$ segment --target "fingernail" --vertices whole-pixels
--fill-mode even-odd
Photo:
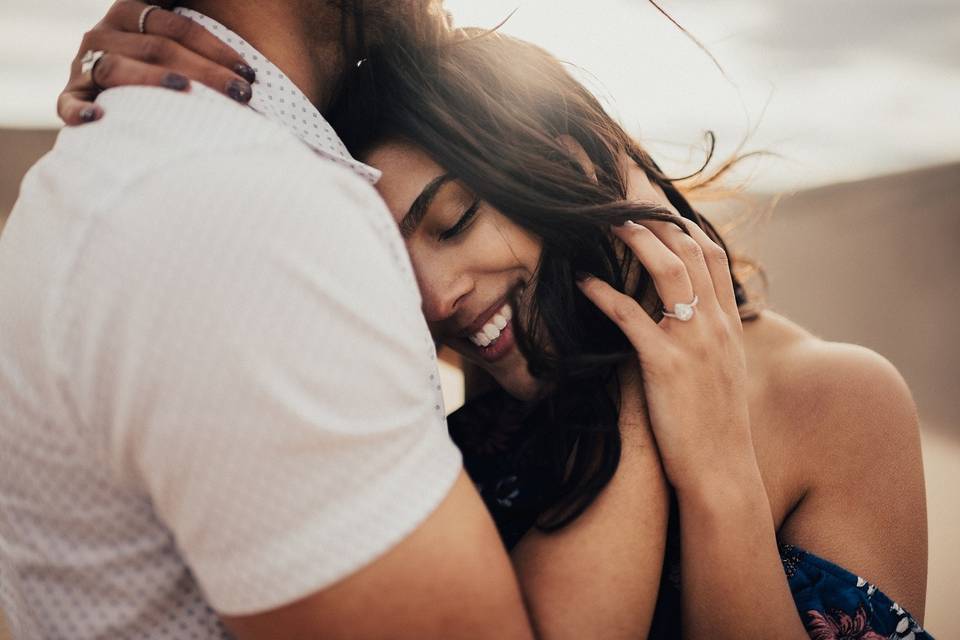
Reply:
[[[98,110],[94,107],[90,106],[83,109],[79,114],[80,118],[83,122],[87,123],[95,121],[98,117]]]
[[[242,77],[252,84],[256,79],[256,73],[250,66],[244,63],[237,63],[233,68],[234,72]]]
[[[161,83],[166,88],[178,91],[184,91],[189,85],[189,80],[183,75],[176,73],[168,73],[162,78]]]
[[[249,83],[239,80],[231,80],[226,87],[226,91],[229,97],[240,103],[245,103],[250,100],[252,91]]]
[[[586,272],[578,271],[574,274],[577,282],[584,282],[588,280],[594,276]]]

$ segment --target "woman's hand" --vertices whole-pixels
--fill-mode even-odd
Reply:
[[[627,223],[613,229],[613,233],[628,246],[651,275],[656,289],[668,312],[697,298],[692,319],[685,321],[666,316],[658,325],[632,297],[591,276],[579,282],[582,292],[619,326],[638,352],[650,419],[667,477],[678,492],[760,478],[752,443],[746,392],[746,370],[741,327],[726,253],[695,224],[678,216],[690,235],[668,222]]]
[[[679,311],[676,305],[698,300],[693,316],[685,321],[669,316],[656,324],[637,302],[594,277],[580,282],[581,290],[618,325],[638,351],[650,422],[667,476],[676,490],[680,525],[683,630],[685,637],[721,639],[749,638],[779,640],[808,638],[795,606],[780,561],[771,510],[753,448],[746,391],[746,370],[741,327],[726,255],[697,225],[678,217],[690,236],[668,222],[629,223],[613,230],[652,275],[657,291],[667,310]]]
[[[135,0],[117,0],[98,24],[84,35],[77,55],[73,61],[69,80],[58,100],[57,110],[60,117],[68,126],[98,120],[103,114],[102,108],[93,102],[97,95],[107,88],[129,85],[157,86],[179,91],[188,90],[191,80],[196,80],[242,103],[250,100],[255,73],[239,54],[192,20],[166,10],[174,2],[162,2],[148,13],[144,22],[144,33],[140,33],[141,15],[151,5]],[[83,55],[94,50],[105,52],[89,73],[81,73]]]

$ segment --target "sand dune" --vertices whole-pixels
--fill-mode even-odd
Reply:
[[[923,439],[927,476],[930,529],[930,563],[926,625],[940,638],[960,637],[960,610],[952,602],[953,581],[960,579],[960,492],[957,488],[957,474],[960,469],[960,406],[955,389],[960,381],[960,289],[957,285],[960,270],[960,163],[803,192],[782,199],[769,217],[761,215],[732,234],[734,246],[760,259],[770,279],[769,299],[772,307],[827,339],[864,344],[889,358],[902,372],[917,399],[924,428]],[[0,224],[15,199],[22,172],[53,143],[53,131],[16,131],[0,129]],[[720,219],[728,216],[730,207],[704,205]],[[770,198],[752,198],[759,212]]]

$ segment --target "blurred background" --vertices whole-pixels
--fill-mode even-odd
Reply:
[[[960,609],[951,601],[953,581],[960,578],[960,399],[960,328],[957,278],[960,271],[960,4],[957,0],[708,0],[661,0],[660,5],[711,52],[709,56],[645,0],[445,0],[458,25],[495,26],[514,11],[502,30],[540,44],[567,62],[670,173],[683,176],[697,169],[704,159],[706,130],[717,134],[717,160],[743,149],[771,153],[743,164],[726,184],[746,189],[738,198],[701,203],[708,216],[730,227],[734,247],[763,264],[769,280],[769,305],[826,339],[863,344],[885,355],[900,369],[912,389],[920,411],[928,491],[930,556],[926,626],[939,638],[960,637]],[[83,32],[96,22],[110,4],[105,0],[3,0],[0,4],[0,228],[15,199],[22,175],[53,143],[58,126],[54,105]],[[444,372],[448,411],[462,403],[462,378],[448,365]]]

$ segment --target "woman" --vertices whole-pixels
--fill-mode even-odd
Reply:
[[[406,238],[433,334],[491,375],[494,387],[450,418],[451,430],[509,548],[539,631],[546,637],[658,637],[714,637],[915,638],[927,636],[904,608],[922,616],[926,561],[923,489],[915,411],[907,389],[891,365],[865,349],[823,342],[768,310],[743,315],[744,293],[732,278],[719,235],[691,207],[680,190],[555,59],[531,45],[493,33],[459,32],[450,45],[426,52],[399,45],[370,53],[350,79],[329,116],[355,154],[384,172],[378,187]],[[884,586],[881,590],[839,567],[846,566]],[[669,518],[664,479],[671,493]]]

